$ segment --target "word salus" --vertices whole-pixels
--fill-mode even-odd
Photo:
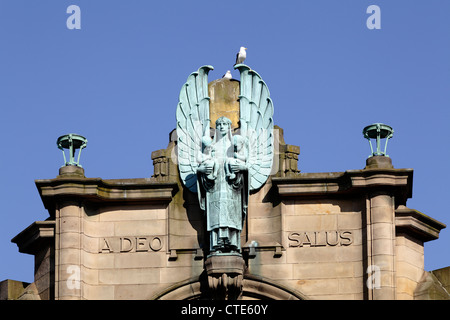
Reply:
[[[308,231],[304,232],[292,232],[288,234],[289,247],[302,247],[306,245],[311,247],[330,246],[347,246],[353,244],[353,235],[351,231],[341,231],[335,230],[333,231],[316,231],[312,232]]]

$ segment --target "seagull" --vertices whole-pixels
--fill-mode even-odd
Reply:
[[[230,70],[227,70],[226,74],[224,74],[222,78],[228,79],[232,79],[232,76]]]
[[[247,48],[243,47],[240,47],[240,51],[237,53],[236,57],[236,61],[235,65],[238,64],[242,64],[246,58],[246,52]]]

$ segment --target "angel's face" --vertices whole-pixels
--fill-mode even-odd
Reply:
[[[224,120],[218,120],[216,124],[216,128],[221,134],[223,137],[226,134],[229,128],[229,124]]]

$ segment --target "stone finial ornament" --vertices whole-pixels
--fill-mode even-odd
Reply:
[[[368,157],[379,156],[384,156],[389,157],[386,152],[387,150],[387,144],[389,139],[393,137],[394,130],[389,126],[385,124],[381,123],[376,123],[366,126],[363,130],[363,135],[369,142],[370,147],[371,151],[371,155]],[[371,139],[376,139],[376,150],[374,151],[372,146]],[[384,151],[381,150],[381,139],[386,139],[385,144]]]
[[[87,143],[87,139],[83,136],[76,134],[72,133],[66,135],[60,136],[57,140],[57,145],[60,150],[62,150],[64,159],[65,166],[74,166],[81,167],[80,160],[81,150],[86,147]],[[69,154],[68,161],[64,152],[64,148],[65,149],[69,150]],[[77,149],[79,150],[77,159],[75,159],[75,153]]]

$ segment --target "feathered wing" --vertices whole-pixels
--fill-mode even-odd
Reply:
[[[240,119],[241,135],[248,138],[249,154],[247,162],[249,169],[249,189],[254,190],[260,188],[267,180],[272,170],[274,150],[273,143],[273,115],[274,111],[272,102],[269,91],[267,86],[258,73],[243,64],[239,64],[234,67],[240,71],[240,94],[239,98],[240,104]]]
[[[197,175],[196,173],[198,164],[197,158],[201,150],[201,140],[204,135],[209,135],[210,124],[209,113],[208,78],[209,71],[214,69],[212,66],[202,66],[198,71],[191,73],[186,82],[182,87],[180,92],[178,105],[176,110],[177,130],[178,140],[177,144],[178,150],[178,165],[181,178],[186,187],[193,192],[197,192]]]

